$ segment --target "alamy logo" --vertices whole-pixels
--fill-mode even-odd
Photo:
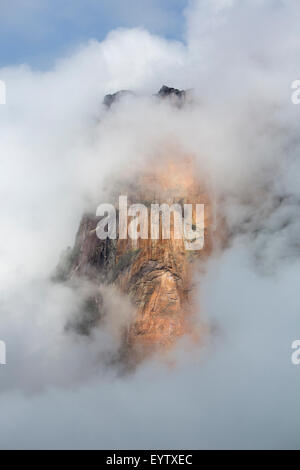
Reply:
[[[5,105],[6,103],[6,85],[4,81],[0,80],[0,105]]]
[[[291,346],[294,351],[291,357],[292,364],[295,365],[300,365],[300,340],[294,340]]]
[[[6,345],[4,341],[0,341],[0,365],[6,365]]]
[[[183,210],[181,204],[174,204],[170,206],[167,204],[151,204],[150,214],[148,211],[148,207],[143,204],[133,204],[128,208],[127,196],[119,196],[118,225],[117,224],[117,212],[115,207],[111,204],[102,204],[97,207],[96,216],[103,218],[97,223],[96,233],[99,239],[104,240],[108,238],[113,239],[117,239],[117,228],[119,239],[125,239],[129,238],[135,241],[139,239],[145,240],[149,239],[156,240],[160,240],[160,235],[163,240],[173,238],[177,240],[183,239],[184,243],[185,249],[191,251],[202,250],[204,246],[204,232],[205,228],[204,217],[204,204],[184,204]],[[171,224],[171,216],[173,215],[173,224]],[[130,223],[127,217],[131,218]]]

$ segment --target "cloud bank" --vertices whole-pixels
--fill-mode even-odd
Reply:
[[[299,369],[291,364],[291,342],[298,338],[300,302],[297,289],[299,273],[299,167],[298,108],[290,102],[290,83],[298,78],[297,61],[300,46],[297,18],[300,8],[296,1],[191,1],[186,13],[186,44],[167,40],[140,29],[113,30],[103,42],[91,41],[61,60],[48,72],[34,71],[28,66],[0,68],[0,76],[8,85],[7,105],[0,107],[1,209],[0,264],[0,338],[7,343],[7,365],[0,369],[0,409],[3,425],[0,432],[0,448],[299,448],[298,392],[300,383]],[[80,338],[64,334],[64,324],[80,308],[81,292],[49,282],[49,278],[63,249],[72,244],[82,212],[97,203],[110,176],[125,174],[158,152],[165,143],[170,141],[188,153],[196,154],[199,170],[210,179],[224,222],[223,230],[229,241],[225,251],[216,254],[208,263],[206,274],[198,279],[199,314],[216,327],[204,349],[192,349],[183,341],[174,352],[178,365],[173,369],[153,359],[126,378],[105,364],[117,353],[119,325],[116,320],[93,332],[92,338]],[[194,102],[179,110],[150,96],[164,83],[180,88],[193,88]],[[102,105],[102,96],[121,89],[133,89],[137,95],[122,100],[108,112]],[[125,308],[122,318],[129,318],[123,299],[119,304]],[[108,309],[116,310],[111,303],[112,295],[107,298]]]

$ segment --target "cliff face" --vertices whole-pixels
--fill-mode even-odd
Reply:
[[[87,278],[96,283],[114,284],[122,292],[127,294],[132,302],[135,313],[131,324],[124,334],[124,350],[127,356],[137,361],[154,351],[170,348],[178,338],[186,334],[193,334],[193,314],[195,313],[193,277],[195,270],[202,266],[212,249],[212,207],[209,192],[204,180],[198,180],[195,162],[191,156],[179,155],[176,148],[163,149],[161,155],[146,164],[133,181],[123,183],[120,195],[127,195],[129,205],[142,202],[148,209],[148,239],[120,239],[118,227],[116,240],[101,240],[97,237],[96,228],[99,219],[93,215],[84,215],[78,231],[74,247],[67,255],[67,266],[62,274],[66,278]],[[151,204],[177,204],[181,207],[186,204],[205,204],[205,220],[204,249],[195,251],[187,250],[184,238],[176,239],[173,218],[171,216],[170,239],[163,239],[161,227],[158,240],[151,239],[151,219],[150,212]],[[101,299],[96,295],[94,299],[90,299],[94,307],[93,314],[85,320],[90,327],[96,326],[101,317]],[[133,219],[128,216],[128,224]],[[89,333],[85,325],[84,332]],[[196,214],[193,210],[193,221]]]

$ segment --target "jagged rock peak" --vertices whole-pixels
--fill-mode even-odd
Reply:
[[[185,90],[181,90],[163,85],[159,91],[155,96],[156,96],[162,99],[170,98],[175,101],[181,103],[185,100],[187,93]],[[133,92],[129,90],[121,90],[112,94],[108,94],[104,97],[103,104],[109,108],[113,105],[112,104],[118,101],[124,97],[129,95],[134,96]]]
[[[158,95],[163,98],[170,96],[175,96],[179,98],[184,98],[186,93],[186,91],[185,90],[181,90],[163,85],[160,90],[159,89]]]
[[[118,101],[123,97],[126,95],[134,95],[134,93],[132,91],[128,90],[121,90],[113,94],[108,94],[104,97],[103,104],[109,108],[110,108],[112,104]]]

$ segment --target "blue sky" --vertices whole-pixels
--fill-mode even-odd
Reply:
[[[182,39],[184,34],[184,19],[183,12],[188,2],[187,0],[65,0],[1,0],[0,21],[0,66],[28,63],[35,68],[49,68],[55,59],[68,53],[78,45],[92,38],[102,40],[110,30],[120,27],[146,27],[150,32],[159,34],[169,38]]]

